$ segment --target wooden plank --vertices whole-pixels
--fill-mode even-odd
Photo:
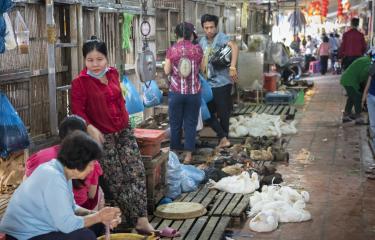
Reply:
[[[222,201],[219,206],[218,206],[213,214],[214,215],[222,215],[222,213],[229,203],[234,196],[236,194],[229,193],[228,192]]]
[[[223,212],[222,215],[230,216],[233,210],[241,200],[244,195],[242,194],[235,194],[235,195],[231,201],[227,206]]]
[[[290,109],[288,115],[294,116],[296,112],[296,110],[295,106],[290,106]]]
[[[253,112],[254,108],[255,110],[256,105],[249,105],[251,106],[247,109],[246,114],[251,114],[249,113]]]
[[[194,223],[196,219],[197,218],[192,218],[194,219],[188,219],[184,221],[183,222],[182,226],[179,229],[180,235],[181,233],[180,237],[173,238],[173,240],[181,240],[185,238],[185,237],[189,232],[189,231]]]
[[[241,115],[246,113],[248,108],[251,106],[249,105],[247,105],[244,107],[243,108],[240,112],[239,114]]]
[[[255,109],[254,108],[254,112],[256,112],[256,113],[261,109],[262,105],[257,105]]]
[[[269,111],[272,107],[272,105],[268,105],[264,111],[263,113],[268,114],[269,114]]]
[[[218,191],[216,190],[210,190],[208,194],[206,196],[201,203],[203,206],[207,208],[207,207],[213,200],[216,195],[217,195]]]
[[[277,107],[277,105],[273,105],[271,109],[269,110],[269,114],[274,115],[274,113]]]
[[[185,239],[186,240],[192,240],[201,239],[197,237],[199,236],[199,235],[202,230],[208,219],[208,216],[204,216],[197,219],[197,220],[190,231],[189,232]]]
[[[168,219],[164,219],[161,223],[157,228],[159,230],[164,229],[162,228],[168,227],[172,224],[173,220]]]
[[[156,230],[157,228],[163,220],[162,218],[157,217],[153,217],[150,223]]]
[[[171,226],[171,228],[178,230],[179,230],[182,225],[184,222],[184,220],[176,220],[176,222],[175,220]]]
[[[275,105],[271,105],[267,111],[266,113],[272,115],[273,111],[274,111]]]
[[[213,216],[209,219],[209,220],[202,233],[199,237],[199,240],[205,240],[214,239],[210,237],[218,222],[220,218],[221,217]]]
[[[201,190],[202,189],[199,189],[196,191],[188,193],[188,195],[182,200],[185,202],[190,202],[197,194],[198,196],[198,194]]]
[[[262,105],[262,107],[256,112],[259,114],[263,113],[267,106],[266,105]]]
[[[286,115],[287,111],[288,113],[289,107],[290,106],[285,106],[283,110],[280,115]]]
[[[202,188],[200,192],[190,201],[193,202],[201,203],[205,196],[208,194],[209,190],[207,187],[203,187],[205,188]]]
[[[215,229],[210,239],[222,239],[222,237],[224,233],[225,230],[229,224],[231,219],[231,217],[227,216],[222,216],[217,224]]]
[[[212,208],[208,214],[208,215],[212,215],[215,211],[216,209],[224,198],[226,194],[226,192],[220,192],[217,196],[217,197],[214,204]]]
[[[286,106],[282,105],[278,105],[277,109],[275,110],[274,115],[279,115],[284,108]]]
[[[180,202],[184,200],[184,198],[189,194],[187,193],[182,193],[181,195],[174,200],[174,202]]]
[[[242,215],[241,214],[245,211],[245,209],[248,207],[250,199],[250,194],[245,194],[240,202],[235,208],[232,212],[231,215],[232,216],[238,217]]]

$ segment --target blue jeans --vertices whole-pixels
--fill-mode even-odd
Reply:
[[[372,139],[373,143],[374,142],[375,136],[375,96],[371,94],[368,94],[367,99],[367,105],[369,118],[370,128],[370,135]]]
[[[183,149],[187,151],[195,151],[195,144],[196,130],[201,102],[201,94],[181,94],[173,92],[169,92],[169,97],[168,102],[169,108],[168,108],[170,127],[171,134],[170,141],[170,145],[171,149],[178,150]],[[182,129],[183,127],[185,140],[184,141],[184,146],[182,146]]]

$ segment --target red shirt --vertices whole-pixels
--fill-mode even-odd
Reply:
[[[197,45],[192,44],[191,41],[184,40],[175,44],[167,50],[166,58],[170,60],[172,65],[171,80],[170,87],[170,91],[172,92],[184,94],[195,94],[199,93],[201,88],[200,81],[198,75],[200,69],[200,65],[203,57],[203,51],[201,47],[197,43]],[[185,78],[182,78],[179,74],[178,66],[180,59],[184,56],[191,61],[192,69],[191,74]]]
[[[125,102],[120,85],[119,74],[115,68],[110,68],[106,74],[109,83],[106,85],[102,83],[97,79],[87,75],[87,69],[84,69],[77,78],[72,81],[71,96],[71,107],[72,113],[80,116],[86,120],[87,124],[91,124],[97,128],[103,133],[113,133],[118,132],[128,127],[129,117],[125,107]]]
[[[364,38],[364,35],[356,29],[352,28],[343,34],[342,42],[339,51],[339,55],[340,57],[344,57],[348,56],[353,57],[362,56],[365,52],[367,48],[367,45]]]

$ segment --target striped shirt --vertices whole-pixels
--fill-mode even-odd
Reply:
[[[166,58],[170,60],[172,65],[172,70],[170,78],[170,84],[169,91],[182,94],[196,94],[200,92],[201,86],[200,81],[198,75],[200,69],[200,65],[203,57],[203,52],[200,46],[192,44],[191,41],[185,40],[178,42],[168,49],[167,52]],[[178,68],[180,60],[183,57],[188,58],[191,62],[191,73],[185,78],[181,77],[179,73],[179,68]]]

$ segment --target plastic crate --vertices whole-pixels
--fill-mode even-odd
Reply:
[[[289,104],[293,102],[294,96],[292,93],[288,92],[270,92],[266,94],[265,98],[266,104]]]
[[[137,140],[138,146],[139,144],[140,151],[143,156],[147,156],[154,157],[158,154],[159,154],[162,140],[164,140],[166,135],[166,131],[165,130],[161,130],[145,129],[136,128],[135,130],[134,128],[134,134]]]

